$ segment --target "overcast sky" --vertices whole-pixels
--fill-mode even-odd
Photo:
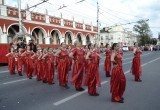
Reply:
[[[154,37],[158,37],[158,32],[160,32],[160,0],[98,0],[100,9],[100,14],[99,18],[100,20],[101,28],[105,26],[112,26],[116,24],[116,23],[120,23],[125,24],[131,22],[135,22],[139,20],[144,19],[144,20],[149,19],[149,21],[148,22],[151,28]],[[75,21],[82,22],[84,21],[87,24],[91,24],[96,25],[97,9],[97,0],[86,0],[80,3],[76,3],[82,0],[49,0],[49,2],[43,4],[29,10],[42,13],[45,13],[45,9],[47,8],[49,14],[55,16],[60,16],[60,12],[61,13],[63,14],[63,18],[72,20],[74,16],[75,20]],[[22,2],[22,9],[26,8],[26,3],[30,6],[34,5],[42,1],[43,0],[21,0]],[[17,4],[17,0],[6,0],[6,4],[12,6],[18,6]],[[134,24],[130,25],[124,25],[123,27],[131,31]],[[63,4],[68,7],[59,10],[57,9],[64,5]]]

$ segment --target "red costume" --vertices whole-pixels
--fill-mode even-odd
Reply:
[[[59,55],[57,60],[58,62],[57,68],[58,72],[59,85],[62,86],[67,86],[68,80],[69,66],[69,58],[67,50],[60,49],[61,51],[61,53]]]
[[[37,81],[40,81],[41,80],[40,76],[41,66],[41,61],[42,60],[38,59],[40,55],[39,53],[36,53],[33,58],[34,62],[34,75],[38,76],[37,77],[37,79],[36,77]]]
[[[132,63],[131,73],[135,76],[135,81],[140,81],[140,77],[142,73],[142,69],[141,64],[140,55],[143,53],[138,49],[137,48],[135,53],[134,56]]]
[[[18,53],[17,58],[17,70],[19,75],[22,75],[22,71],[23,63],[23,56],[22,58],[21,53]]]
[[[80,49],[76,49],[78,48],[74,49],[72,52],[74,57],[74,64],[73,68],[72,75],[71,83],[75,85],[76,90],[78,90],[82,89],[82,83],[84,68],[85,64],[85,60],[84,56],[85,54],[84,50]]]
[[[31,59],[31,57],[33,54],[34,53],[30,51],[26,51],[25,60],[25,70],[27,77],[31,79],[32,78],[32,74],[34,70],[33,59]]]
[[[45,84],[47,81],[47,77],[48,73],[47,75],[48,66],[47,59],[48,61],[48,56],[46,56],[43,60],[42,58],[41,65],[42,69],[41,74],[41,78]],[[43,57],[43,56],[42,55],[42,57]]]
[[[54,54],[52,53],[48,53],[47,60],[47,64],[46,71],[44,77],[45,81],[49,83],[49,84],[53,84],[54,82]]]
[[[100,54],[100,49],[95,49],[94,52]],[[100,56],[98,59],[98,67],[100,63]]]
[[[91,52],[89,57],[90,63],[88,64],[88,68],[85,79],[85,84],[84,82],[85,86],[88,86],[88,91],[89,95],[93,96],[97,94],[98,94],[97,91],[96,86],[97,84],[100,88],[101,84],[100,78],[99,73],[98,67],[99,69],[98,65],[99,61],[99,57],[95,52]]]
[[[15,65],[16,61],[15,63],[15,57],[14,53],[10,53],[8,57],[8,67],[11,75],[15,74]]]
[[[112,70],[112,74],[110,82],[111,87],[110,91],[112,95],[112,101],[117,102],[121,101],[122,99],[123,101],[123,94],[125,90],[126,84],[126,80],[122,67],[122,57],[119,52],[117,53],[115,53],[115,59],[114,57],[115,62],[113,62],[113,66],[114,66]]]
[[[104,65],[104,68],[106,73],[106,77],[110,77],[111,65],[111,55],[112,51],[108,49],[106,51],[106,57]]]

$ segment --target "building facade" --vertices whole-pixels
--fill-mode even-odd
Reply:
[[[121,43],[119,44],[124,45],[133,46],[134,42],[137,42],[137,38],[134,33],[131,32],[133,31],[128,31],[124,28],[123,28],[121,24],[117,24],[116,26],[110,28],[106,27],[103,28],[100,32],[101,39],[101,43],[103,43],[105,45],[107,43],[111,45],[114,43]]]
[[[36,40],[38,44],[59,44],[62,42],[66,42],[66,44],[71,44],[71,45],[77,40],[83,44],[81,45],[86,45],[91,42],[94,42],[94,39],[97,35],[97,27],[92,25],[87,24],[74,21],[74,17],[73,20],[69,20],[62,17],[64,16],[58,17],[48,15],[47,11],[46,9],[46,13],[42,14],[43,13],[32,12],[26,9],[22,9],[21,12],[23,28],[23,32],[30,34]],[[10,43],[15,36],[19,31],[19,25],[18,23],[19,19],[18,12],[18,8],[5,5],[5,0],[0,0],[0,43]],[[28,42],[31,38],[27,36],[26,37],[26,41]]]

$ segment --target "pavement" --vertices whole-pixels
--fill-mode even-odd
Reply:
[[[125,52],[124,55],[123,67],[126,77],[127,81],[127,85],[126,90],[124,96],[125,99],[123,104],[111,102],[110,86],[109,84],[110,78],[106,78],[103,66],[105,58],[104,57],[101,59],[100,68],[99,68],[102,86],[98,88],[100,96],[95,97],[89,96],[87,92],[87,88],[85,87],[85,91],[81,92],[76,92],[74,86],[69,83],[70,89],[65,89],[58,86],[57,74],[55,77],[55,85],[50,85],[39,82],[34,78],[32,79],[27,79],[25,75],[21,76],[15,75],[10,75],[8,71],[8,67],[6,66],[0,67],[0,110],[99,110],[155,110],[160,110],[160,79],[159,81],[160,75],[160,50],[155,52],[143,52],[141,59],[143,68],[142,78],[142,82],[135,82],[133,77],[130,72],[131,64],[133,56],[132,52]],[[69,80],[71,77],[71,72],[69,75]]]

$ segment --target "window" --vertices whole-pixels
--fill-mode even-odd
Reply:
[[[14,9],[13,14],[14,15],[16,15],[16,11]]]
[[[9,9],[8,9],[8,13],[9,15],[11,10]]]

